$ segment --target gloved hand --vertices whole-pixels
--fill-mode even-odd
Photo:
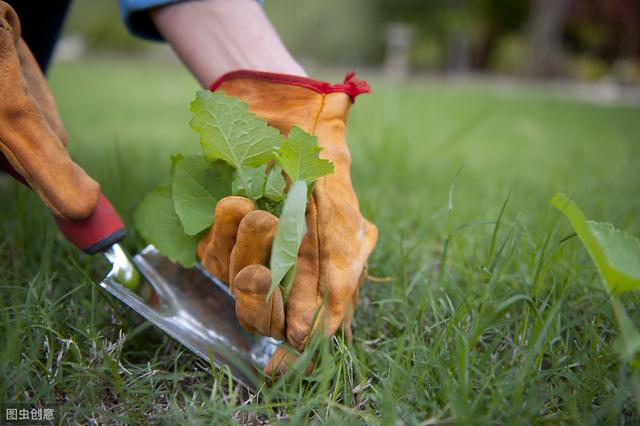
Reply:
[[[286,341],[301,352],[314,332],[321,332],[331,336],[343,325],[347,338],[351,339],[351,322],[361,286],[366,276],[367,260],[377,241],[377,228],[361,215],[350,177],[350,155],[345,138],[347,113],[356,95],[370,91],[366,82],[352,80],[353,75],[348,75],[344,83],[334,85],[300,77],[259,72],[238,71],[226,75],[212,85],[211,90],[223,90],[228,96],[236,96],[248,103],[250,110],[286,135],[294,125],[315,136],[322,149],[320,156],[333,162],[336,172],[318,180],[306,211],[307,232],[300,248],[293,285],[285,308],[279,287],[267,304],[265,300],[271,281],[271,272],[267,267],[278,218],[265,211],[257,210],[249,199],[237,196],[227,197],[219,201],[215,209],[215,224],[198,245],[198,256],[205,267],[213,274],[229,283],[236,300],[236,310],[239,321],[247,330]],[[292,352],[280,347],[265,368],[265,373],[279,375],[297,358]]]
[[[21,31],[18,17],[13,9],[5,1],[0,1],[0,151],[12,167],[40,197],[53,213],[59,217],[74,222],[86,220],[96,208],[100,191],[99,185],[71,160],[65,148],[67,136],[56,107],[55,102],[44,77],[32,54],[20,36]],[[4,162],[7,169],[5,158],[0,158],[0,167]]]

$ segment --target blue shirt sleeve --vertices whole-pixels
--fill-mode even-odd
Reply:
[[[148,13],[148,9],[176,2],[181,0],[119,0],[121,17],[125,25],[130,32],[135,35],[146,39],[158,41],[165,41],[154,25]]]

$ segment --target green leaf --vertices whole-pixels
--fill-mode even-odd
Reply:
[[[241,171],[237,171],[235,172],[232,184],[232,191],[233,195],[241,195],[256,200],[262,197],[265,189],[265,185],[267,177],[266,170],[266,165],[255,168],[243,167]]]
[[[306,231],[306,225],[305,214],[307,202],[307,184],[303,181],[296,181],[291,187],[286,197],[277,228],[272,248],[270,263],[272,278],[271,286],[268,293],[267,298],[270,298],[277,287],[291,268],[295,267],[299,248]],[[283,294],[285,304],[288,294]]]
[[[577,234],[597,267],[606,286],[613,292],[620,293],[640,288],[640,241],[635,237],[614,228],[611,224],[587,220],[579,207],[564,194],[558,194],[551,200],[551,204],[559,210],[568,218]]]
[[[284,192],[286,184],[285,180],[282,174],[282,170],[278,165],[274,165],[270,171],[267,179],[264,194],[265,198],[275,202],[282,202],[285,196],[285,192]]]
[[[273,158],[272,150],[282,143],[283,138],[277,129],[268,126],[266,122],[248,111],[248,105],[236,98],[228,97],[223,92],[198,91],[195,99],[191,104],[191,110],[193,117],[190,123],[192,129],[200,135],[200,142],[206,158],[210,160],[221,159],[235,168],[243,188],[247,188],[249,184],[249,178],[246,174],[247,168],[256,167],[267,163]]]
[[[318,146],[316,137],[305,132],[297,127],[293,127],[287,138],[274,153],[276,160],[281,167],[293,181],[302,180],[306,181],[309,185],[322,176],[333,173],[334,169],[333,164],[328,160],[318,158],[322,148]]]
[[[212,225],[214,218],[214,212],[215,206],[220,199],[230,194],[233,169],[225,163],[221,161],[208,162],[202,155],[179,158],[175,160],[172,183],[172,191],[175,211],[180,219],[186,234],[195,235]]]
[[[137,209],[134,216],[134,222],[137,229],[145,240],[155,246],[160,252],[171,260],[179,263],[186,267],[192,267],[196,260],[196,247],[198,240],[197,236],[186,235],[179,218],[175,212],[171,189],[167,186],[161,186],[147,195]]]

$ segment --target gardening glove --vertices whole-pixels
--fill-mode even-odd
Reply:
[[[100,191],[99,185],[71,160],[65,148],[67,136],[54,101],[43,74],[26,44],[20,37],[21,30],[17,13],[6,3],[0,0],[0,152],[6,158],[0,158],[0,165],[4,164],[7,169],[11,166],[28,185],[35,191],[54,214],[64,219],[74,222],[82,221],[88,218],[96,207]]]
[[[356,95],[370,91],[366,82],[353,80],[353,74],[348,75],[343,84],[334,85],[301,77],[249,71],[237,71],[226,75],[212,85],[211,90],[221,90],[248,103],[250,110],[286,135],[294,125],[316,136],[322,149],[320,157],[333,161],[335,172],[319,179],[309,200],[306,212],[307,232],[300,247],[293,284],[285,308],[281,291],[278,287],[269,301],[265,301],[271,282],[271,270],[267,267],[278,218],[263,210],[257,210],[249,199],[237,196],[226,197],[216,204],[214,225],[198,246],[198,258],[211,273],[228,282],[236,299],[236,312],[240,323],[249,331],[287,341],[295,349],[302,352],[314,332],[322,332],[328,336],[333,335],[342,325],[347,339],[351,340],[351,323],[360,288],[366,276],[367,259],[376,244],[378,229],[362,216],[350,177],[350,155],[345,138],[347,114]],[[265,368],[265,374],[281,375],[297,357],[293,352],[280,347]]]

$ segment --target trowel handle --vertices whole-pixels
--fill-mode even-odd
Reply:
[[[123,239],[126,235],[126,230],[122,221],[115,209],[106,197],[101,193],[95,210],[87,220],[78,223],[67,221],[59,217],[55,217],[57,223],[61,231],[70,242],[80,249],[89,254],[94,254],[105,251],[113,245]],[[26,186],[30,187],[25,180],[11,165],[4,156],[0,154],[0,172],[4,170]]]
[[[58,217],[55,218],[60,230],[70,242],[80,249],[89,254],[94,254],[106,251],[114,244],[122,240],[126,235],[126,230],[122,221],[115,209],[106,197],[101,193],[95,210],[89,218],[85,221],[76,223],[68,221]]]

